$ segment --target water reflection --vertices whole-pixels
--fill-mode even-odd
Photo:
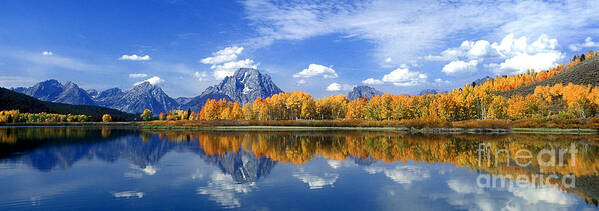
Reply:
[[[68,193],[87,188],[111,188],[108,192],[121,203],[136,201],[136,206],[203,206],[207,209],[230,208],[256,209],[263,208],[280,209],[294,207],[305,209],[323,209],[327,203],[337,208],[358,209],[364,208],[391,209],[486,209],[574,208],[595,207],[599,198],[599,151],[597,135],[420,135],[378,132],[210,132],[141,131],[117,128],[51,127],[31,128],[0,128],[0,183],[17,180],[23,168],[28,167],[47,174],[38,176],[52,177],[64,173],[79,172],[80,181],[109,173],[101,172],[107,170],[122,176],[108,179],[105,184],[61,184],[65,180],[50,181],[31,187],[13,200],[1,201],[0,208],[26,198],[36,204],[43,204],[43,197],[37,196],[46,188]],[[526,149],[536,155],[546,149],[565,149],[575,144],[579,152],[572,157],[564,156],[564,162],[574,165],[547,166],[537,159],[528,159],[530,165],[523,167],[513,164],[519,150]],[[560,176],[575,175],[576,185],[571,187],[559,179],[550,179],[551,186],[542,184],[545,180],[530,180],[527,186],[481,186],[479,177],[487,175],[498,183],[510,183],[520,176],[529,178],[554,175]],[[311,207],[311,203],[297,204],[297,198],[308,199],[315,193],[332,200],[326,202],[318,201],[319,207]],[[193,188],[191,192],[203,197],[206,201],[191,200],[183,202],[178,197],[189,197],[187,188]],[[164,195],[164,199],[175,200],[177,204],[157,204],[156,195]],[[112,203],[98,203],[91,206],[108,209]],[[490,152],[502,151],[480,156],[480,145]],[[140,181],[138,186],[131,186],[131,180]],[[211,207],[208,202],[217,203],[217,207]],[[13,206],[22,209],[27,207]]]

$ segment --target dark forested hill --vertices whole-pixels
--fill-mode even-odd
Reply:
[[[135,119],[137,116],[133,114],[123,112],[113,109],[103,107],[95,106],[75,105],[42,101],[28,95],[16,92],[0,87],[0,110],[12,110],[16,109],[22,112],[33,113],[39,113],[41,112],[63,114],[81,114],[91,116],[90,121],[100,121],[103,114],[111,114],[113,121],[129,121]]]

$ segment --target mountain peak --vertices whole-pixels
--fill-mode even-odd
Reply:
[[[199,96],[194,98],[181,107],[184,109],[190,108],[195,111],[199,111],[207,99],[219,99],[223,98],[229,101],[236,101],[243,104],[253,101],[259,97],[262,98],[266,98],[279,93],[283,92],[271,79],[268,74],[263,74],[258,70],[251,68],[240,68],[231,76],[227,77],[217,85],[209,87]]]
[[[358,86],[354,87],[352,91],[348,93],[348,99],[351,100],[359,99],[360,98],[365,97],[369,99],[375,96],[379,96],[384,94],[384,93],[372,87],[361,85],[362,86]]]
[[[154,88],[154,84],[153,86],[150,82],[145,81],[143,82],[142,82],[138,84],[137,83],[134,87],[135,90],[136,88],[143,89],[150,89]]]

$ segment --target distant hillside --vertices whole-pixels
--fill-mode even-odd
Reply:
[[[426,90],[422,90],[421,93],[420,91],[418,95],[422,95],[437,94],[441,92],[437,89],[424,89]]]
[[[97,106],[75,105],[42,101],[30,96],[3,88],[0,87],[0,110],[12,110],[17,109],[22,112],[31,113],[42,113],[40,112],[63,114],[81,114],[91,116],[90,120],[95,121],[100,121],[103,114],[111,114],[113,121],[129,121],[135,119],[136,115],[123,112],[113,109]]]
[[[500,92],[497,94],[507,97],[514,95],[527,95],[532,94],[537,86],[550,86],[558,84],[562,84],[565,85],[569,83],[584,85],[599,86],[599,56],[597,56],[592,58],[588,59],[573,67],[568,70],[563,71],[559,73],[553,77],[534,83],[518,88],[511,90]]]

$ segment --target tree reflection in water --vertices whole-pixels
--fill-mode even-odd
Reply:
[[[50,171],[55,169],[68,168],[81,159],[97,159],[109,162],[125,159],[138,169],[150,175],[161,158],[171,151],[194,153],[210,164],[219,168],[223,174],[228,175],[238,184],[248,184],[244,188],[251,188],[252,184],[261,178],[268,176],[278,162],[300,165],[307,163],[316,157],[330,159],[329,164],[333,167],[341,165],[341,161],[350,161],[358,165],[368,166],[378,162],[403,162],[446,163],[497,176],[515,178],[516,175],[575,175],[577,180],[574,188],[565,187],[558,179],[551,182],[564,191],[576,193],[588,202],[597,204],[599,184],[599,151],[597,135],[538,135],[532,134],[480,135],[473,134],[455,135],[429,135],[382,132],[222,132],[180,131],[139,131],[126,128],[46,127],[28,127],[26,128],[0,128],[0,157],[3,162],[15,162],[24,163],[42,171]],[[573,142],[579,151],[576,155],[574,165],[548,166],[540,165],[538,160],[530,158],[531,166],[523,167],[513,164],[513,156],[521,149],[529,150],[535,155],[544,149],[564,149],[570,146]],[[308,173],[296,172],[294,176],[316,188],[329,184],[325,181],[337,179],[338,175],[325,175],[318,184]],[[490,165],[480,165],[478,151],[480,144],[486,144],[491,152],[505,149],[506,153],[492,154],[488,157],[482,157],[482,164],[491,159]],[[458,188],[459,180],[448,182],[450,187]],[[367,169],[373,173],[386,171],[373,167]],[[209,186],[197,191],[208,194],[211,190]],[[570,162],[570,157],[566,156],[566,163]],[[211,175],[216,178],[222,178],[217,175]]]

